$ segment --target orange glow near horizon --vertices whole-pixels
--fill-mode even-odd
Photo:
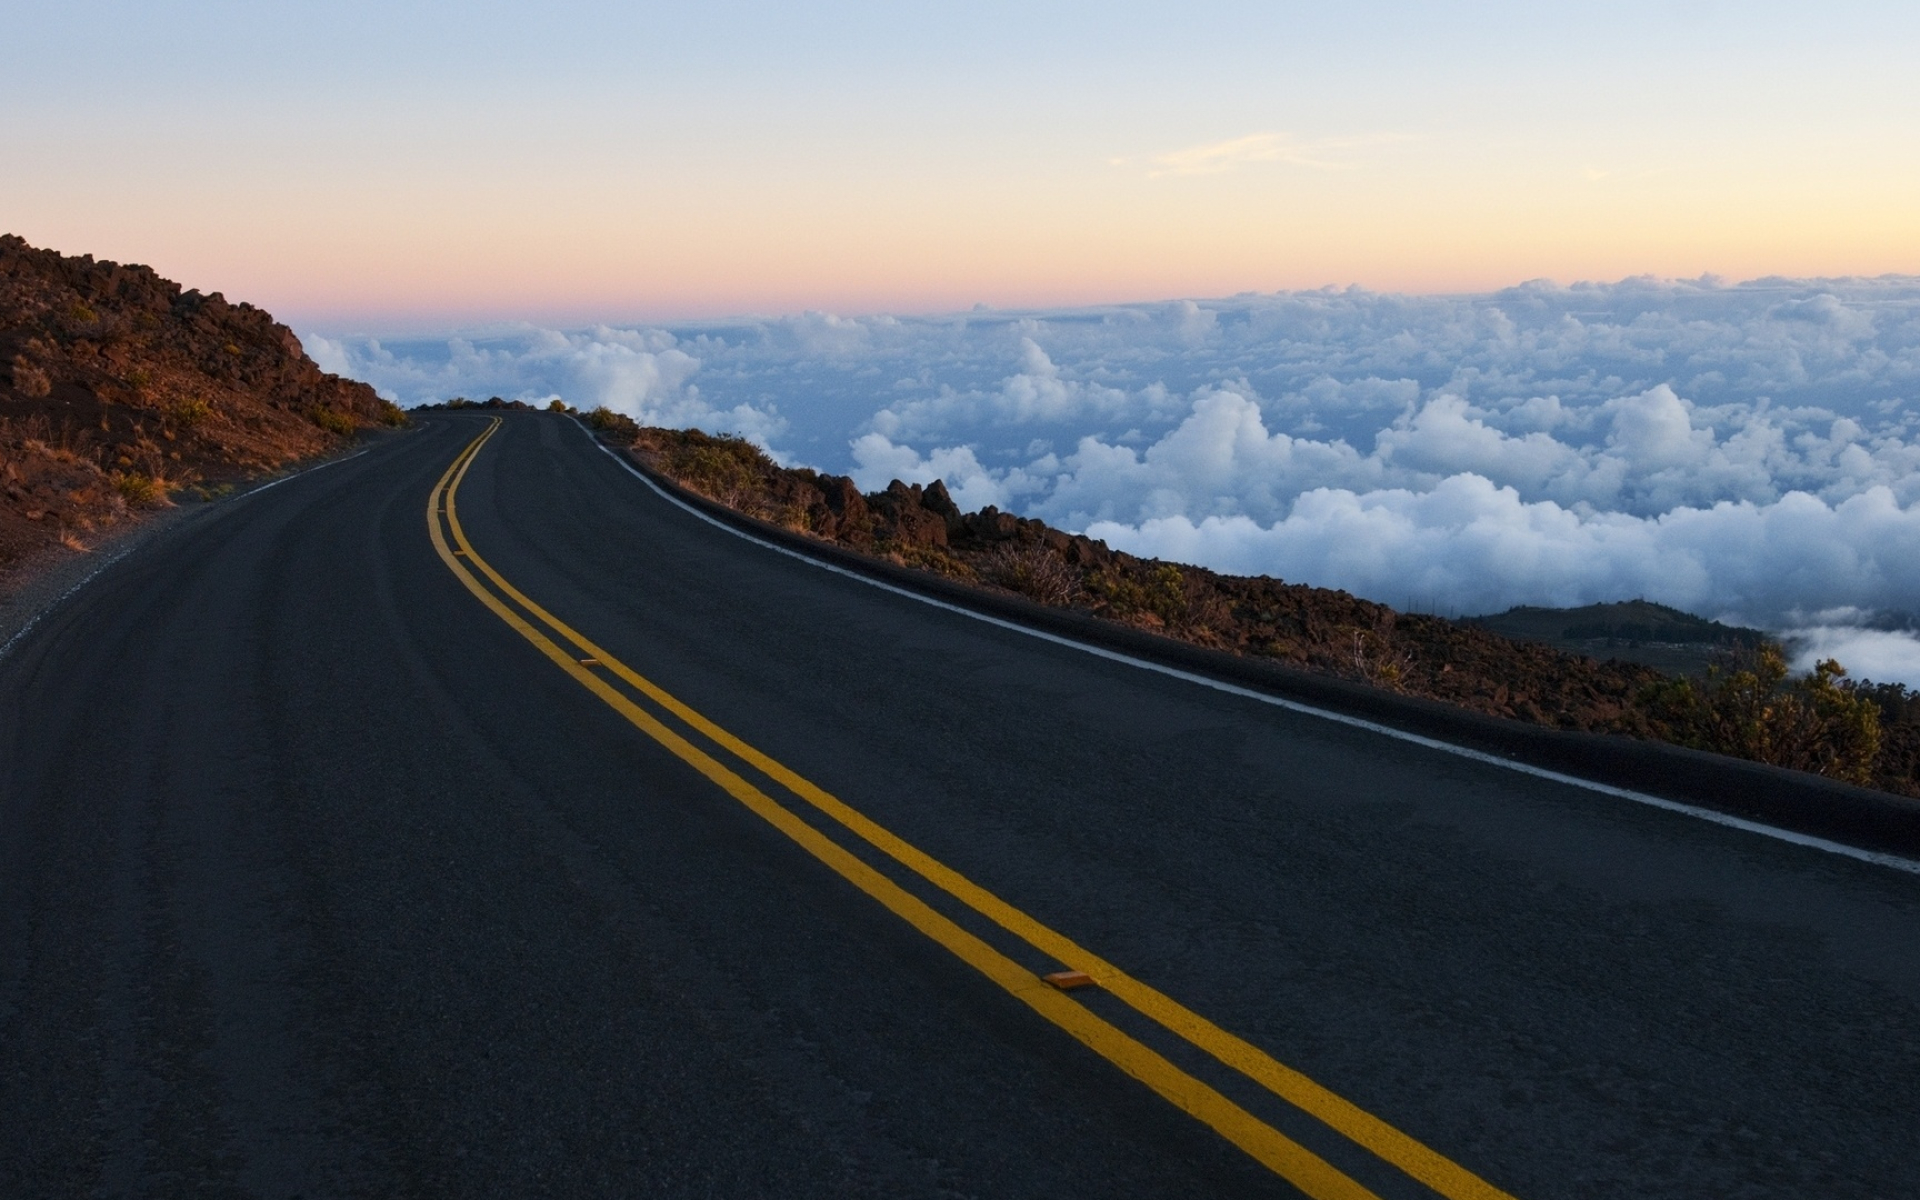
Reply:
[[[777,245],[777,233],[763,229],[759,238],[685,239],[677,252],[610,241],[585,246],[531,240],[514,247],[411,242],[411,230],[376,239],[361,231],[351,245],[301,247],[115,237],[125,250],[58,235],[28,238],[65,251],[148,263],[184,285],[252,301],[299,325],[342,332],[437,328],[522,320],[545,324],[664,322],[813,311],[913,314],[957,311],[980,303],[997,308],[1066,307],[1357,285],[1371,290],[1423,294],[1485,292],[1541,277],[1564,283],[1645,275],[1682,279],[1711,274],[1733,281],[1772,275],[1803,277],[1920,273],[1920,238],[1896,245],[1896,220],[1857,220],[1794,244],[1766,229],[1614,230],[1569,244],[1551,233],[1460,220],[1432,232],[1361,228],[1224,243],[1226,236],[1118,238],[975,229],[913,245],[911,239],[875,237]]]
[[[1354,285],[1385,292],[1478,293],[1532,280],[1920,274],[1920,156],[1897,151],[1915,137],[1895,115],[1846,125],[1856,112],[1899,114],[1903,74],[1813,120],[1794,116],[1805,103],[1750,81],[1718,110],[1694,94],[1580,101],[1566,113],[1449,83],[1452,106],[1431,114],[1409,94],[1354,105],[1335,134],[1293,134],[1277,122],[1236,127],[1201,109],[1160,117],[1152,107],[1109,114],[1037,124],[1017,102],[974,115],[948,99],[895,113],[815,97],[792,113],[748,87],[730,110],[683,110],[679,122],[614,105],[611,118],[552,123],[547,110],[497,103],[484,122],[441,100],[386,125],[373,108],[281,129],[272,110],[236,112],[232,128],[179,130],[158,120],[76,142],[50,116],[1,135],[0,224],[42,246],[151,265],[184,285],[248,300],[316,333],[419,331],[511,321],[558,325],[661,322],[816,310],[850,315],[1086,305]],[[1308,111],[1306,93],[1268,107]]]
[[[0,227],[68,253],[147,263],[185,285],[247,299],[315,332],[422,330],[507,321],[639,323],[818,310],[850,314],[1079,305],[1340,286],[1413,293],[1478,292],[1533,280],[1920,274],[1920,79],[1909,62],[1920,10],[1879,0],[1838,0],[1819,9],[1773,0],[1737,6],[1632,0],[1596,7],[1369,0],[1359,5],[963,5],[606,3],[482,6],[451,22],[439,7],[344,0],[325,6],[47,6],[21,11],[0,85]]]
[[[1518,204],[1455,196],[1413,212],[1365,197],[1241,195],[1231,204],[1173,205],[1164,196],[1103,196],[1010,212],[913,202],[834,214],[827,203],[763,217],[664,210],[621,215],[575,209],[564,222],[522,223],[523,213],[470,209],[453,219],[428,204],[398,204],[385,216],[263,206],[273,220],[238,218],[215,225],[150,210],[136,222],[72,210],[16,228],[30,241],[66,252],[147,263],[184,285],[252,301],[303,327],[339,332],[439,328],[519,320],[548,324],[651,322],[816,310],[852,314],[953,312],[980,303],[1003,308],[1055,307],[1356,285],[1381,292],[1448,293],[1488,291],[1539,277],[1565,283],[1633,276],[1750,278],[1920,273],[1920,193],[1821,207],[1776,196],[1768,211],[1717,212],[1711,203],[1598,204],[1569,187],[1567,196]]]

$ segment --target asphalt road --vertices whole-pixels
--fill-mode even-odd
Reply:
[[[363,454],[222,506],[109,568],[0,660],[0,1196],[1291,1196],[1283,1179],[856,887],[640,729],[479,602],[429,540],[427,497],[487,418],[446,413]],[[560,417],[511,414],[459,484],[458,517],[477,555],[555,616],[705,716],[1032,917],[1514,1197],[1909,1197],[1920,1192],[1920,878],[1465,760],[1164,677],[964,618],[755,547],[668,504]],[[1069,996],[1381,1197],[1433,1195],[1401,1171],[1146,1021],[1103,987]],[[1031,971],[1058,969],[860,847],[853,849]]]

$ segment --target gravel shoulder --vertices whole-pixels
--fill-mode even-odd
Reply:
[[[297,467],[253,480],[214,500],[198,500],[185,495],[169,506],[102,532],[86,551],[74,551],[57,545],[14,564],[0,576],[0,658],[2,662],[43,617],[117,562],[187,526],[212,517],[248,495],[289,478],[351,458],[404,431],[375,430],[363,434],[359,441],[335,454],[304,462]]]

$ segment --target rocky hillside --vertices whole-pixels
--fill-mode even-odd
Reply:
[[[1069,606],[1189,642],[1346,678],[1491,714],[1564,729],[1658,739],[1827,775],[1910,795],[1920,795],[1920,698],[1898,686],[1857,685],[1834,663],[1799,679],[1790,676],[1780,647],[1729,635],[1725,654],[1705,676],[1666,673],[1644,664],[1595,657],[1434,616],[1407,614],[1340,592],[1260,577],[1231,577],[1193,566],[1143,559],[993,508],[963,513],[938,481],[925,487],[895,481],[885,491],[863,494],[850,478],[782,468],[742,439],[638,426],[602,409],[586,419],[656,473],[749,515],[913,567],[1050,605]]]
[[[0,572],[58,544],[82,550],[98,531],[188,488],[212,493],[231,483],[339,447],[363,427],[404,423],[404,416],[365,385],[325,373],[307,357],[294,334],[261,309],[183,288],[143,266],[123,265],[33,248],[16,236],[0,234]]]

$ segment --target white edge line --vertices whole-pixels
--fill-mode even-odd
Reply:
[[[753,544],[858,582],[984,623],[1099,657],[1212,689],[1545,780],[1576,787],[1801,846],[1919,875],[1920,861],[1863,849],[1687,804],[1554,771],[1277,696],[1100,647],[973,610],[890,583],[761,538],[717,519],[667,492],[621,455],[588,432],[590,440],[659,496],[702,521]]]
[[[306,477],[321,470],[355,459],[369,452],[374,447],[365,447],[354,453],[285,475],[250,489],[234,498],[235,503],[251,498],[266,490],[292,480]]]
[[[58,609],[63,603],[115,563],[126,557],[136,547],[131,545],[119,549],[97,564],[94,568],[64,591],[32,617],[4,643],[0,645],[0,661],[4,661],[15,645],[21,641],[47,616]]]
[[[70,598],[110,567],[144,545],[144,542],[134,542],[115,551],[38,612],[0,646],[0,661],[4,661],[13,648],[45,618],[57,610]],[[372,446],[351,454],[285,475],[253,488],[233,498],[232,503],[237,504],[281,483],[304,477],[330,466],[349,461],[368,452]]]

